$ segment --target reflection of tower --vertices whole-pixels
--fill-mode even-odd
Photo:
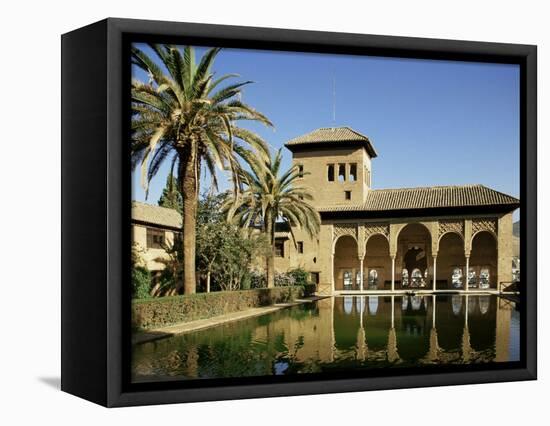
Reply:
[[[463,362],[467,364],[470,360],[472,350],[470,342],[470,337],[468,325],[469,298],[467,294],[465,297],[465,318],[463,335],[462,340],[462,350]]]
[[[389,332],[387,350],[387,358],[390,363],[396,362],[399,358],[397,346],[397,338],[394,323],[395,318],[394,317],[394,300],[395,296],[391,295],[391,327]]]
[[[511,327],[511,314],[512,304],[505,299],[497,298],[496,303],[497,303],[496,310],[496,328],[495,351],[495,362],[505,362],[509,361],[509,347]]]
[[[439,356],[439,351],[438,338],[436,326],[436,296],[432,294],[432,327],[430,333],[430,344],[428,358],[432,362],[437,360]]]
[[[368,349],[366,341],[366,336],[363,321],[364,312],[365,308],[364,301],[364,297],[359,297],[360,305],[359,313],[360,321],[360,325],[357,336],[357,342],[356,346],[357,354],[357,359],[364,361],[368,356]]]
[[[331,335],[331,341],[330,358],[330,362],[333,362],[335,357],[336,345],[335,337],[334,320],[335,299],[336,298],[332,297],[330,298],[331,302],[331,325],[330,329]]]

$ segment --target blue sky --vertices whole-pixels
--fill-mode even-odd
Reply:
[[[373,160],[373,189],[387,188],[444,185],[482,184],[519,198],[519,69],[517,65],[388,58],[358,56],[224,49],[217,57],[214,68],[217,75],[228,73],[240,73],[240,80],[253,80],[254,84],[245,87],[242,100],[268,116],[275,126],[275,131],[253,123],[242,125],[257,132],[275,149],[281,148],[286,141],[320,127],[349,126],[369,136],[379,156]],[[147,202],[156,203],[165,184],[168,168],[167,164],[152,182]],[[133,176],[132,199],[145,200],[137,169]],[[147,81],[147,76],[133,65],[133,78]],[[284,162],[289,166],[292,154],[283,147]],[[202,189],[210,185],[203,171]],[[226,178],[219,180],[223,189],[227,188]],[[336,105],[336,121],[333,120],[333,105]],[[336,97],[332,95],[335,81]],[[148,48],[140,45],[146,52],[151,53]],[[197,49],[197,57],[204,51]]]

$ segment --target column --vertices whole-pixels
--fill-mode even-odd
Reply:
[[[434,255],[433,258],[433,291],[436,291],[436,275],[437,277],[436,270],[436,263],[437,255]]]
[[[469,256],[466,256],[466,267],[464,285],[464,289],[465,291],[469,291],[468,277],[469,275]]]
[[[465,328],[468,328],[468,321],[469,301],[469,297],[467,294],[465,297]]]
[[[391,327],[393,330],[394,326],[394,300],[395,296],[392,295],[391,298]]]
[[[392,292],[395,291],[395,255],[392,255],[391,257],[392,261],[391,278],[391,290]]]
[[[362,256],[360,259],[359,257],[360,263],[360,286],[359,290],[362,291],[364,290],[364,286],[363,282],[364,274],[363,267],[364,259]]]
[[[331,267],[330,266],[331,273],[331,278],[330,276],[331,282],[331,294],[334,295],[335,289],[334,270],[334,252],[332,252],[330,257]]]
[[[436,327],[436,296],[434,295],[432,295],[432,328],[435,329]]]

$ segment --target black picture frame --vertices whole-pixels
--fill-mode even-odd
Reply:
[[[537,176],[537,46],[525,45],[337,33],[109,18],[62,36],[62,382],[62,390],[102,405],[111,407],[137,405],[373,390],[527,380],[536,380],[537,324],[536,320],[537,266]],[[133,384],[129,382],[130,318],[129,275],[130,208],[129,197],[130,175],[127,144],[129,116],[129,42],[143,40],[258,49],[369,55],[396,57],[507,63],[520,64],[520,173],[522,280],[526,284],[521,295],[521,341],[522,361],[503,368],[466,368],[461,370],[442,368],[428,374],[400,370],[389,375],[372,374],[368,377],[341,376],[326,378],[318,376],[280,380],[257,378],[239,381],[228,379],[204,382]]]

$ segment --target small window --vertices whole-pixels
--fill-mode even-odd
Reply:
[[[276,240],[275,243],[275,256],[278,257],[284,257],[284,240]]]
[[[165,244],[165,232],[162,230],[160,230],[152,228],[147,228],[147,248],[163,248]]]
[[[451,278],[452,284],[454,288],[458,288],[462,287],[463,276],[463,272],[462,268],[455,267],[453,270]]]
[[[304,167],[301,163],[299,166],[298,164],[298,174],[299,178],[303,178],[304,172]]]
[[[318,284],[319,284],[320,280],[320,276],[319,272],[311,272],[310,275],[310,279],[313,283]]]
[[[402,285],[403,287],[407,287],[409,284],[409,274],[407,269],[402,269]]]
[[[350,170],[349,179],[352,183],[353,182],[357,181],[357,164],[353,163],[354,164],[350,164]]]
[[[302,241],[298,241],[297,244],[297,250],[299,254],[303,254],[303,243]]]
[[[345,200],[351,200],[351,191],[345,191]]]
[[[485,267],[480,268],[479,281],[479,287],[483,289],[489,288],[490,286],[490,272],[489,268]]]
[[[343,278],[343,282],[344,290],[349,290],[351,289],[353,285],[352,272],[350,271],[344,271]]]
[[[376,269],[371,269],[369,272],[368,282],[369,288],[370,289],[376,289],[378,285],[378,273]]]
[[[345,167],[346,169],[345,164],[339,164],[338,169],[338,178],[339,182],[345,182]]]
[[[334,164],[329,164],[328,167],[328,181],[333,182],[334,180]]]

